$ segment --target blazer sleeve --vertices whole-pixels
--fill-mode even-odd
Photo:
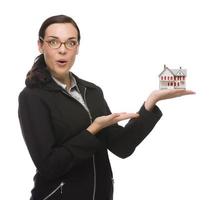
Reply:
[[[65,143],[60,146],[56,145],[55,138],[53,132],[49,111],[47,106],[41,98],[37,95],[29,91],[25,90],[19,94],[19,105],[18,114],[21,128],[24,139],[32,159],[38,171],[48,179],[54,179],[59,177],[67,173],[71,168],[79,163],[84,160],[92,156],[96,151],[102,147],[102,145],[100,141],[86,130],[81,131],[81,133],[75,136]]]
[[[133,153],[135,149],[144,139],[152,130],[160,119],[162,115],[162,113],[159,108],[155,105],[153,109],[151,111],[147,111],[144,106],[143,104],[138,112],[140,116],[137,118],[129,120],[127,124],[123,127],[117,124],[115,124],[103,129],[100,133],[96,135],[99,139],[105,143],[108,149],[116,155],[121,158],[125,158],[129,156]],[[105,98],[104,100],[104,105],[106,108],[108,114],[112,114],[107,104]]]

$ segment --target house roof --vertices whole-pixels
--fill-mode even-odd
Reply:
[[[167,70],[170,71],[171,74],[175,76],[181,76],[179,75],[183,76],[181,75],[187,76],[187,70],[186,69],[182,69],[181,67],[178,69],[171,69],[167,67],[164,65],[164,69],[163,70],[159,75],[159,78],[163,73],[163,72]]]

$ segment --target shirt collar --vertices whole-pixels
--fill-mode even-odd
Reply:
[[[52,75],[51,74],[52,79],[61,87],[66,90],[67,85],[63,83],[57,79]],[[71,89],[75,87],[77,87],[77,83],[75,77],[71,75],[73,74],[70,73],[70,77],[72,82],[71,85]]]
[[[99,89],[98,86],[92,83],[79,78],[79,77],[74,74],[71,72],[70,71],[70,75],[75,78],[76,83],[76,87],[78,91],[82,91],[81,90],[81,88],[86,87],[84,88]],[[53,78],[54,77],[50,74],[49,76],[51,81],[49,81],[45,86],[44,84],[44,89],[52,91],[56,90],[60,90],[62,88],[63,90],[63,87],[59,86]],[[79,87],[81,87],[80,90],[79,89]]]

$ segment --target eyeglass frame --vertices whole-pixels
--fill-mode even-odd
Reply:
[[[66,43],[70,40],[72,39],[69,39],[64,42],[62,42],[57,38],[53,38],[59,41],[60,43],[60,45],[56,48],[55,48],[51,46],[50,45],[49,43],[50,41],[45,40],[41,37],[38,38],[43,42],[46,42],[50,48],[55,49],[59,49],[62,45],[63,44],[64,45],[66,49],[70,50],[74,49],[74,48],[79,45],[79,44],[78,40],[75,40],[75,42],[77,42],[74,46],[73,48],[71,48],[67,47],[67,44]]]

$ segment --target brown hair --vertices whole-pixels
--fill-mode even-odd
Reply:
[[[51,80],[51,77],[46,65],[43,54],[39,54],[41,55],[37,56],[32,67],[28,73],[27,72],[26,80],[25,82],[27,86],[32,87],[41,86]],[[80,31],[76,23],[71,17],[64,15],[58,15],[47,18],[44,22],[43,22],[39,30],[39,36],[38,34],[39,40],[41,42],[43,41],[39,38],[44,38],[47,27],[55,23],[70,23],[76,28],[78,35],[78,42],[80,43],[81,36],[80,35]]]

